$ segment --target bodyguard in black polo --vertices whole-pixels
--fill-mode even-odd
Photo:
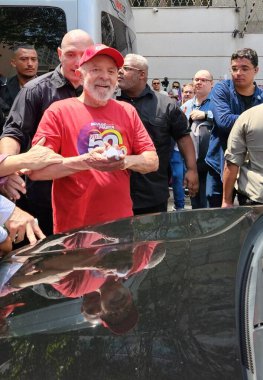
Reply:
[[[78,29],[68,32],[62,39],[61,45],[58,49],[58,54],[61,64],[52,72],[43,75],[27,83],[20,91],[14,102],[6,121],[0,143],[0,153],[11,154],[17,154],[25,151],[30,148],[32,139],[44,112],[53,102],[63,99],[80,95],[82,91],[78,77],[75,75],[75,71],[78,67],[79,61],[87,47],[93,44],[91,37],[84,31]],[[28,181],[26,186],[27,190],[26,197],[22,197],[21,208],[38,218],[39,224],[45,235],[49,235],[53,233],[52,207],[51,204],[51,191],[52,181]],[[15,200],[20,199],[20,192],[23,192],[24,181],[18,176],[10,176],[10,178],[4,186],[4,192],[6,196]]]
[[[133,172],[131,175],[131,194],[133,202],[133,208],[134,214],[143,214],[166,211],[169,197],[168,180],[168,172],[171,149],[171,139],[177,142],[180,151],[184,158],[186,165],[186,172],[184,180],[184,184],[189,190],[189,195],[194,196],[198,190],[198,178],[194,146],[191,138],[187,119],[182,111],[177,107],[175,102],[167,96],[151,90],[147,83],[148,75],[148,62],[144,56],[133,54],[129,54],[125,57],[124,66],[119,70],[118,81],[118,85],[121,90],[121,94],[116,98],[130,103],[135,107],[143,123],[154,143],[159,157],[159,168],[157,172],[150,173],[145,175]]]

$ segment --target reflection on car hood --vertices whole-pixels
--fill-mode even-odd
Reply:
[[[3,345],[13,346],[19,337],[23,337],[29,346],[38,347],[39,353],[58,340],[64,339],[65,347],[74,342],[79,353],[73,353],[74,362],[99,339],[107,338],[109,345],[105,352],[104,361],[111,351],[113,362],[118,358],[122,364],[113,365],[111,378],[120,379],[114,371],[132,358],[142,357],[141,348],[147,350],[151,347],[152,368],[157,372],[152,378],[172,379],[176,375],[183,379],[194,379],[197,367],[203,369],[204,379],[221,377],[209,377],[210,370],[221,362],[229,366],[232,378],[240,378],[239,360],[235,329],[235,277],[240,250],[251,227],[263,212],[263,207],[239,207],[231,209],[216,209],[154,214],[120,220],[52,236],[31,247],[24,247],[7,255],[0,263],[0,298],[1,316],[0,333]],[[91,316],[94,301],[88,297],[96,292],[103,311]],[[118,351],[123,344],[127,348],[120,358]],[[137,373],[134,365],[129,376]],[[79,368],[79,378],[86,378]],[[142,379],[146,368],[140,368]],[[91,370],[91,363],[84,368]],[[164,358],[170,365],[164,365]],[[86,343],[81,349],[81,341]],[[186,361],[193,363],[191,368]],[[100,375],[97,369],[93,374]],[[7,355],[6,360],[13,359]]]

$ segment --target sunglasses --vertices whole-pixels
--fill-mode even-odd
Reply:
[[[126,65],[122,67],[123,70],[127,72],[132,71],[144,71],[140,69],[134,67],[128,66],[127,67]]]

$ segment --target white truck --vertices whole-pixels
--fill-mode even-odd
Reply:
[[[39,74],[49,71],[54,69],[58,62],[56,50],[60,43],[64,34],[70,30],[79,28],[88,32],[92,37],[96,43],[103,43],[118,49],[124,56],[129,52],[136,52],[136,37],[134,27],[134,21],[132,11],[128,0],[11,0],[13,1],[0,0],[0,74],[4,77],[9,77],[14,75],[10,62],[13,48],[20,44],[30,44],[35,46],[39,56]]]

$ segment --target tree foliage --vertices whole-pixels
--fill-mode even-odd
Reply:
[[[36,48],[47,47],[52,50],[55,50],[60,43],[63,36],[66,32],[66,20],[64,12],[61,9],[52,7],[0,7],[0,35],[4,46],[8,46],[10,49],[18,44],[25,43],[35,45]]]

